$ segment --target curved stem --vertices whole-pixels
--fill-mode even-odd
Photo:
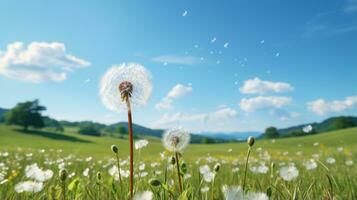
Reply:
[[[182,184],[181,177],[180,173],[179,160],[178,152],[175,152],[175,156],[176,160],[177,171],[179,186],[179,191],[181,195],[182,192]]]
[[[62,186],[62,191],[63,195],[62,193],[62,199],[65,200],[66,200],[66,185],[65,181],[63,181]]]
[[[134,158],[133,151],[133,136],[132,119],[131,108],[130,104],[130,100],[128,98],[126,101],[127,105],[128,115],[128,121],[129,135],[130,153],[130,198],[134,197],[133,196],[133,187],[134,183],[133,174],[133,162]]]
[[[243,193],[245,190],[246,179],[248,164],[248,162],[251,150],[251,147],[249,147],[248,149],[245,165],[245,170],[243,182]]]

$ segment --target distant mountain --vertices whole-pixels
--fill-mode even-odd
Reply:
[[[144,135],[156,137],[161,137],[164,131],[165,130],[157,129],[151,129],[137,124],[133,124],[133,129],[134,133],[138,134],[139,135]],[[126,122],[120,122],[108,126],[108,128],[115,130],[116,127],[121,126],[122,126],[126,128],[128,127],[128,123]]]
[[[312,126],[314,132],[318,132],[316,133],[331,131],[350,127],[357,126],[357,117],[349,116],[340,116],[338,117],[332,117],[325,120],[319,123],[316,122],[305,124],[295,126],[278,130],[279,134],[283,136],[295,131],[302,131],[303,127],[310,125]]]
[[[223,132],[207,132],[205,133],[199,133],[198,135],[209,137],[217,138],[225,140],[245,140],[250,136],[256,137],[257,138],[261,136],[262,134],[263,133],[255,132],[233,132],[229,133]]]

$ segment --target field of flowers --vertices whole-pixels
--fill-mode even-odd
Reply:
[[[307,148],[304,143],[297,143],[288,151],[281,148],[272,150],[261,147],[259,143],[270,143],[270,145],[279,145],[279,140],[257,140],[254,144],[251,138],[247,144],[235,144],[246,147],[244,152],[238,152],[230,148],[224,149],[225,153],[218,155],[205,154],[192,159],[190,153],[185,153],[189,137],[188,135],[174,134],[178,130],[163,138],[163,151],[149,157],[140,154],[151,148],[151,143],[144,139],[135,141],[134,184],[134,198],[143,200],[152,199],[253,199],[356,199],[357,183],[356,150],[349,145],[328,146],[315,142]],[[109,159],[102,159],[65,153],[60,149],[20,149],[9,151],[0,151],[0,199],[130,199],[129,184],[129,157],[117,154],[121,149],[116,146],[107,147]],[[179,151],[170,151],[171,139],[177,140]],[[250,155],[247,163],[247,155],[249,149]],[[313,148],[313,152],[303,150]]]

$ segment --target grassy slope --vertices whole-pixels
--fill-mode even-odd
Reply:
[[[23,133],[17,130],[17,127],[11,127],[0,125],[0,151],[7,150],[11,150],[20,147],[25,150],[29,148],[38,149],[44,148],[45,149],[63,149],[64,153],[73,153],[85,156],[102,157],[107,157],[112,156],[110,150],[110,146],[114,144],[118,145],[122,155],[127,155],[128,143],[126,140],[117,139],[106,137],[99,137],[83,136],[75,133],[75,129],[66,129],[66,133],[62,134],[56,134],[52,133],[44,134],[40,132]],[[313,153],[317,149],[312,145],[316,142],[319,142],[321,147],[327,151],[336,151],[336,147],[343,146],[349,149],[357,149],[357,128],[351,128],[338,131],[329,132],[311,136],[293,138],[279,139],[274,143],[269,140],[261,140],[257,141],[255,148],[261,147],[270,151],[285,151],[296,152],[300,150],[306,153]],[[228,155],[227,150],[231,148],[235,154],[245,154],[247,147],[246,143],[231,143],[227,144],[203,145],[190,145],[185,153],[192,159],[209,154],[214,155]],[[164,150],[159,139],[155,138],[148,138],[150,142],[149,146],[142,151],[142,155],[147,159],[155,158],[159,157],[158,153]],[[301,147],[297,146],[301,143]]]

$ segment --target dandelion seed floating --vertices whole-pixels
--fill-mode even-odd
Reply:
[[[133,138],[132,119],[132,115],[131,111],[132,107],[139,107],[145,104],[150,96],[152,91],[151,76],[150,74],[142,65],[134,63],[130,63],[126,64],[125,63],[118,66],[114,66],[105,73],[101,80],[100,85],[100,93],[101,99],[103,103],[108,109],[113,111],[120,112],[126,110],[128,113],[128,128],[129,132],[130,152],[130,193],[131,199],[133,196],[133,184],[134,179],[133,170]]]
[[[182,192],[182,185],[180,169],[179,157],[179,153],[183,152],[183,151],[188,145],[190,141],[190,135],[188,131],[180,127],[178,127],[165,131],[165,132],[162,139],[163,143],[163,145],[167,150],[172,151],[174,152],[177,170],[179,186],[179,190],[181,194]]]

